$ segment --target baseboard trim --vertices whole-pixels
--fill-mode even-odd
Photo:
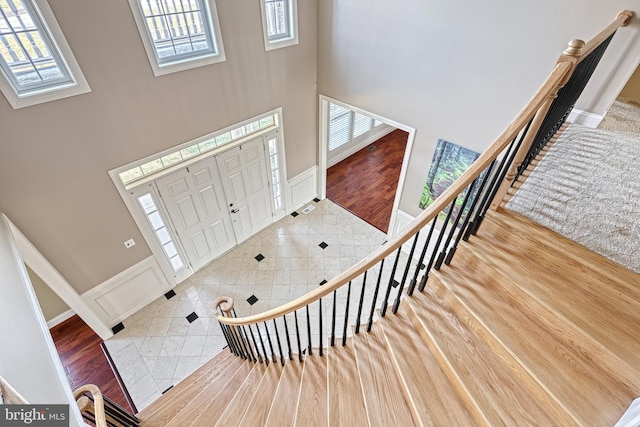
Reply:
[[[51,319],[47,321],[48,328],[51,329],[67,320],[72,317],[75,313],[73,310],[70,309],[66,311]]]
[[[382,129],[366,138],[362,141],[352,145],[348,143],[346,148],[341,147],[337,149],[338,153],[329,153],[327,157],[327,168],[331,167],[361,150],[361,149],[365,148],[395,130],[392,126],[385,125]]]
[[[151,256],[136,264],[88,291],[82,294],[82,298],[88,306],[110,326],[117,324],[136,312],[171,289],[171,284],[167,281],[154,257]]]
[[[579,124],[591,128],[597,128],[601,121],[603,120],[604,116],[596,114],[581,110],[573,109],[567,118],[567,122]]]

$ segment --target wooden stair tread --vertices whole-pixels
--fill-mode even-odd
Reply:
[[[313,356],[305,356],[303,364],[303,371],[301,380],[300,393],[296,417],[296,426],[305,427],[313,425],[326,426],[328,422],[328,406],[327,377],[327,356],[320,357],[314,354]]]
[[[640,365],[640,333],[637,327],[640,322],[640,276],[537,224],[517,214],[502,210],[487,216],[477,236],[467,243],[473,253],[522,286],[527,293],[573,324],[634,366]],[[494,248],[490,257],[486,251],[487,244]],[[526,227],[526,234],[520,228]]]
[[[149,406],[142,411],[137,415],[139,419],[145,421],[145,426],[163,425],[188,404],[191,399],[198,395],[202,388],[216,379],[216,377],[228,367],[230,363],[234,363],[236,358],[230,352],[224,351],[220,355],[216,356],[177,384]]]
[[[396,315],[388,315],[380,319],[380,324],[391,355],[391,360],[403,386],[403,391],[408,402],[417,424],[425,426],[468,426],[476,424],[457,392],[443,372],[435,359],[401,306]]]
[[[613,425],[637,393],[637,386],[640,382],[640,373],[585,335],[524,293],[518,284],[485,265],[462,245],[456,254],[456,264],[432,274],[448,287],[473,315],[514,354],[550,392],[584,424]]]
[[[237,426],[244,426],[248,427],[265,425],[279,384],[281,376],[285,368],[278,363],[272,363],[267,366],[260,382],[252,398],[248,404],[249,410],[246,411],[242,419]]]
[[[349,339],[346,346],[329,347],[327,352],[328,378],[328,426],[352,427],[363,426],[369,426],[364,399],[353,348],[353,342]]]
[[[190,425],[197,419],[204,408],[206,408],[208,403],[217,399],[220,394],[227,389],[229,382],[236,374],[240,370],[248,373],[247,364],[243,359],[238,358],[231,360],[227,368],[218,375],[215,380],[204,386],[196,396],[192,399],[178,412],[168,411],[163,414],[162,421],[164,422],[163,426],[168,427],[182,427]],[[165,418],[172,415],[171,419]],[[151,419],[156,418],[156,416],[152,416]],[[161,410],[160,414],[164,413]]]
[[[273,397],[273,402],[269,411],[268,417],[264,425],[270,427],[286,427],[295,425],[295,414],[297,410],[303,370],[303,365],[296,360],[291,361],[286,361],[277,389]]]
[[[363,332],[352,337],[353,344],[366,407],[371,426],[388,426],[393,425],[410,426],[415,425],[411,412],[405,400],[401,385],[394,370],[380,327],[376,322],[369,333]]]
[[[237,425],[244,415],[248,408],[248,403],[252,398],[260,383],[263,375],[268,366],[263,363],[258,363],[253,365],[253,367],[250,372],[246,377],[241,386],[237,389],[236,393],[226,406],[214,426],[220,426]]]
[[[457,313],[438,295],[428,285],[422,294],[414,294],[413,298],[407,300],[410,317],[433,354],[437,357],[440,364],[451,382],[457,387],[463,398],[467,397],[467,404],[474,417],[480,423],[490,425],[555,425],[554,418],[549,412],[559,416],[554,405],[546,405],[532,396],[529,387],[531,381],[515,361],[498,354],[480,338],[463,322],[457,317]]]
[[[217,422],[227,406],[235,396],[236,392],[240,389],[254,368],[251,363],[244,361],[241,366],[227,384],[224,390],[216,396],[216,398],[210,401],[209,404],[202,408],[197,418],[190,425],[197,427],[204,425],[212,425]]]

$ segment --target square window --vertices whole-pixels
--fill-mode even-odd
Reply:
[[[13,0],[0,2],[0,75],[0,89],[14,109],[89,92],[89,87],[46,0]]]
[[[154,72],[156,76],[219,62],[225,60],[215,2],[211,0],[183,0],[179,1],[167,0],[129,0],[130,5],[147,54]]]

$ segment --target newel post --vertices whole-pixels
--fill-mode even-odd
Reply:
[[[233,317],[234,302],[232,298],[223,296],[216,299],[213,303],[211,308],[213,315],[217,317],[222,331],[228,345],[229,349],[234,355],[245,358],[247,358],[240,344],[240,338],[235,326],[224,324],[220,319],[220,317]]]
[[[532,145],[559,91],[569,80],[581,56],[581,52],[585,45],[584,41],[578,39],[570,40],[567,48],[559,58],[557,63],[566,62],[572,63],[572,67],[563,80],[554,91],[550,92],[548,96],[536,113],[528,130],[497,192],[489,208],[494,210],[501,206],[510,187],[517,173]]]

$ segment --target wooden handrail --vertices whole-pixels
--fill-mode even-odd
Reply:
[[[95,420],[96,427],[107,427],[103,395],[99,388],[95,385],[91,384],[87,384],[80,387],[74,391],[74,396],[77,402],[78,407],[81,412],[92,409]],[[92,396],[93,402],[84,394],[89,392]]]
[[[579,62],[586,57],[616,31],[618,28],[626,26],[635,15],[633,11],[625,10],[618,14],[615,20],[601,31],[589,40],[580,51]]]
[[[586,43],[579,40],[572,41],[566,51],[561,55],[551,73],[526,105],[506,129],[477,160],[428,207],[395,237],[356,264],[322,286],[286,304],[259,314],[239,318],[222,316],[219,311],[222,300],[217,300],[212,307],[214,314],[221,323],[229,325],[250,325],[268,321],[296,311],[328,295],[370,269],[397,249],[433,220],[441,212],[479,176],[509,145],[532,119],[548,109],[549,103],[557,96],[558,92],[569,79],[577,64],[621,26],[625,26],[634,15],[632,11],[622,11],[612,23]]]
[[[292,312],[308,305],[329,294],[360,275],[375,265],[398,248],[414,235],[450,204],[455,197],[459,194],[487,168],[513,140],[536,113],[549,97],[555,96],[566,76],[574,68],[572,63],[565,62],[557,64],[549,76],[529,102],[502,134],[495,141],[465,172],[407,227],[381,247],[359,262],[322,286],[282,306],[254,315],[240,318],[226,317],[217,314],[217,306],[213,306],[217,318],[220,322],[231,325],[253,324],[270,320]]]
[[[0,376],[0,393],[2,396],[4,404],[27,404],[28,402],[7,382],[4,378]]]

